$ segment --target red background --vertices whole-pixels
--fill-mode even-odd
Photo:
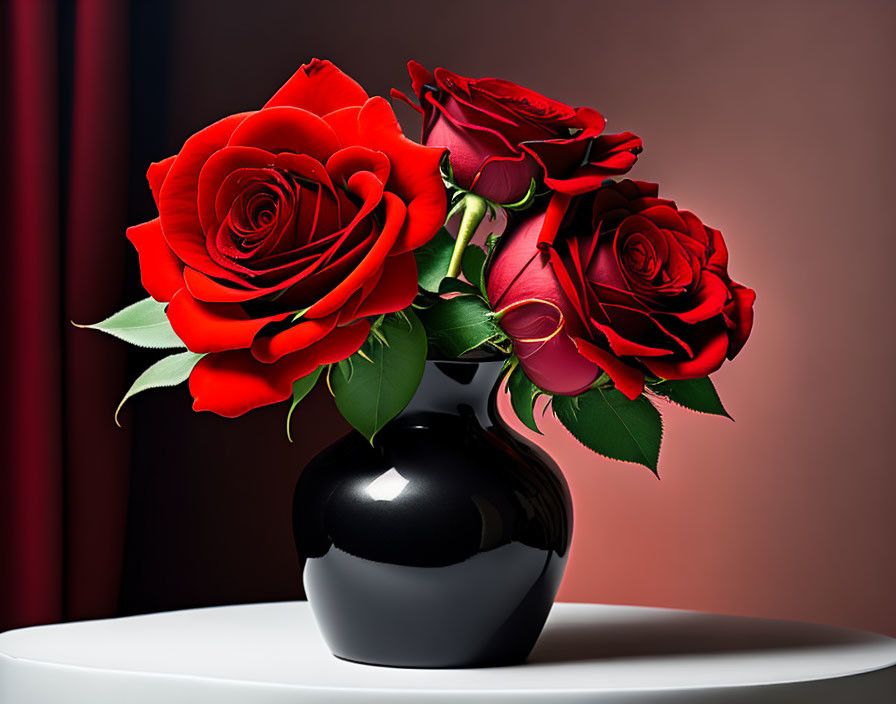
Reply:
[[[553,421],[546,422],[547,442],[569,477],[576,509],[575,539],[560,599],[657,605],[849,625],[896,635],[896,511],[896,474],[891,456],[894,331],[892,269],[896,103],[891,87],[896,55],[896,6],[887,1],[836,2],[555,2],[323,3],[180,1],[145,5],[130,18],[130,43],[119,59],[130,68],[129,160],[105,176],[129,181],[129,210],[103,231],[113,263],[128,273],[124,285],[88,275],[64,289],[85,315],[97,320],[139,296],[133,252],[122,249],[124,223],[151,217],[151,200],[141,181],[146,162],[173,154],[188,135],[223,115],[259,106],[301,63],[314,56],[332,59],[374,94],[408,86],[403,63],[410,58],[465,74],[505,77],[574,105],[593,105],[608,117],[610,131],[635,131],[646,148],[632,176],[661,183],[661,192],[725,233],[731,254],[731,274],[758,291],[754,335],[740,357],[714,377],[735,423],[669,408],[659,482],[642,468],[602,460],[582,450]],[[218,603],[294,598],[300,594],[288,516],[293,483],[303,462],[344,428],[322,389],[302,414],[300,440],[290,447],[283,433],[284,408],[262,409],[234,422],[192,413],[183,388],[139,396],[125,416],[120,443],[132,442],[125,538],[102,542],[105,550],[124,554],[117,613],[131,613]],[[111,340],[88,357],[77,378],[107,376],[120,347]],[[67,617],[106,615],[110,608],[88,588]],[[128,376],[115,376],[110,399],[121,394],[150,356],[132,351]],[[96,463],[116,482],[129,473],[128,463],[104,465],[105,449],[94,446]],[[65,568],[88,575],[96,553],[84,546]],[[92,405],[95,424],[110,422],[114,400],[106,413]],[[413,125],[412,112],[398,108],[402,121]],[[104,144],[92,156],[102,162]]]

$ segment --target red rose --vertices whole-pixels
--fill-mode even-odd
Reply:
[[[547,391],[571,396],[587,389],[605,371],[621,392],[634,399],[643,389],[645,371],[665,379],[700,378],[718,369],[726,357],[732,359],[746,342],[752,326],[754,291],[732,281],[727,273],[728,255],[720,232],[703,224],[693,213],[678,210],[674,202],[657,198],[658,185],[627,180],[607,185],[585,196],[554,195],[546,210],[530,214],[511,232],[505,235],[489,272],[488,293],[494,309],[502,313],[500,324],[514,342],[514,349],[531,381]]]
[[[397,90],[392,93],[421,111],[423,116],[423,144],[449,148],[454,181],[461,187],[495,203],[512,204],[525,198],[533,178],[555,191],[576,194],[596,189],[607,176],[625,173],[630,169],[642,147],[641,140],[631,133],[599,136],[605,125],[605,119],[592,108],[574,108],[507,81],[491,78],[469,79],[438,67],[433,74],[415,61],[408,63],[413,89],[420,103],[419,109]]]
[[[442,151],[419,146],[404,137],[388,103],[380,97],[369,98],[361,87],[329,62],[316,60],[300,68],[261,110],[227,117],[188,138],[179,154],[149,167],[148,177],[160,217],[129,229],[128,237],[138,250],[143,284],[153,298],[170,303],[167,312],[171,325],[190,350],[205,354],[189,377],[195,408],[230,417],[289,397],[293,382],[323,364],[341,361],[357,351],[368,335],[370,317],[408,307],[418,290],[413,250],[428,241],[444,222],[447,201],[438,169]]]

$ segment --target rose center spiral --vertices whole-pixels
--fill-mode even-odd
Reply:
[[[224,223],[229,233],[230,245],[245,255],[254,251],[267,239],[282,230],[283,225],[291,219],[300,196],[300,185],[290,174],[271,169],[262,169],[249,172],[242,170],[232,173],[224,183],[218,196],[225,197],[229,194],[231,198]],[[225,253],[230,247],[225,246]]]
[[[634,233],[627,239],[623,252],[623,261],[626,268],[632,273],[646,280],[653,280],[659,272],[662,263],[649,239],[641,233]]]

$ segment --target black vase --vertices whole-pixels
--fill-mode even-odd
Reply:
[[[568,486],[556,465],[544,453],[501,425],[496,411],[497,381],[502,362],[429,362],[417,393],[406,409],[376,436],[372,445],[354,430],[315,457],[303,472],[296,486],[293,520],[306,594],[325,641],[335,655],[346,660],[387,666],[433,668],[503,665],[523,661],[533,648],[550,610],[566,564],[572,531],[572,507]]]

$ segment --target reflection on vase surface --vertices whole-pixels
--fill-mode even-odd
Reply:
[[[495,383],[502,363],[428,362],[421,386],[409,406],[370,443],[353,431],[318,455],[303,472],[295,489],[294,524],[297,548],[303,565],[305,591],[327,645],[340,658],[373,664],[409,667],[465,667],[516,663],[527,658],[546,620],[565,568],[572,529],[569,490],[557,466],[537,448],[527,445],[497,422]]]

